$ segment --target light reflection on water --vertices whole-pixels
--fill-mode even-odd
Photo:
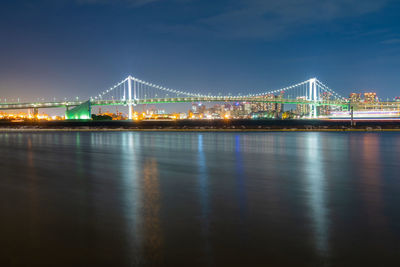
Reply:
[[[0,206],[2,217],[0,229],[4,249],[0,253],[1,265],[47,264],[70,265],[84,264],[88,265],[111,264],[121,266],[144,265],[255,265],[262,263],[274,266],[319,266],[328,265],[353,266],[357,265],[374,266],[396,262],[400,248],[400,217],[397,210],[400,203],[398,171],[398,155],[400,151],[400,135],[392,133],[198,133],[77,132],[73,133],[0,133]]]
[[[316,249],[322,253],[328,254],[328,232],[329,226],[326,201],[327,195],[326,197],[325,178],[326,180],[324,166],[325,162],[323,153],[321,153],[321,144],[320,135],[317,133],[310,133],[310,136],[306,139],[307,145],[306,163],[304,165],[306,172],[307,183],[306,187],[309,194],[310,215],[315,228],[314,236],[315,236]]]
[[[122,187],[125,209],[124,215],[126,216],[126,226],[128,234],[134,238],[127,239],[131,253],[129,256],[131,261],[135,263],[140,263],[141,259],[136,256],[141,254],[140,248],[141,248],[142,237],[140,229],[141,221],[140,222],[141,216],[139,216],[141,207],[143,205],[142,200],[142,191],[139,185],[141,173],[141,169],[137,159],[137,154],[139,154],[141,150],[139,136],[135,136],[131,133],[127,133],[121,137],[122,141],[120,145],[122,149],[121,154],[122,183]]]

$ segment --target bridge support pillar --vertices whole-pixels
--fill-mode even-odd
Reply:
[[[133,116],[133,107],[136,106],[136,100],[138,99],[137,90],[137,80],[131,76],[129,76],[127,80],[128,84],[128,99],[127,103],[128,107],[128,119],[131,120],[132,120]],[[132,86],[132,80],[133,82],[133,89]]]
[[[128,119],[131,120],[132,120],[133,111],[132,96],[132,83],[131,85],[132,78],[130,75],[128,78]]]
[[[316,78],[313,78],[309,80],[309,99],[307,100],[315,102],[317,101],[317,93]],[[312,118],[317,118],[317,108],[316,104],[310,104],[309,106],[310,110],[309,117]]]

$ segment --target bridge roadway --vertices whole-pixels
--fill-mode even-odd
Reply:
[[[255,102],[264,103],[297,104],[305,105],[310,104],[310,105],[325,106],[327,105],[332,106],[348,106],[350,103],[343,101],[314,101],[294,99],[269,99],[258,97],[236,97],[217,96],[215,97],[187,97],[165,98],[161,98],[139,99],[130,101],[128,100],[91,100],[91,106],[125,106],[131,103],[135,105],[140,104],[154,104],[177,103],[204,102]],[[66,108],[78,106],[86,102],[87,101],[54,101],[52,102],[43,102],[21,103],[0,103],[0,110],[34,109],[45,108]]]

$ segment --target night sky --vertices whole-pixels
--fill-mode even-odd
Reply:
[[[202,93],[215,92],[247,93],[279,88],[308,79],[314,76],[346,97],[351,92],[376,91],[381,98],[400,96],[400,1],[368,0],[270,0],[113,0],[2,0],[0,10],[0,98],[30,100],[38,97],[48,99],[79,96],[83,99],[104,90],[130,74],[141,79],[173,88]]]

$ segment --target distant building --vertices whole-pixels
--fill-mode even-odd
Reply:
[[[243,103],[243,108],[245,112],[246,115],[251,113],[252,109],[251,111],[251,103]]]
[[[192,103],[192,107],[191,110],[193,113],[197,113],[198,111],[198,103]]]
[[[266,103],[262,102],[261,102],[264,97],[265,96],[258,96],[257,99],[261,101],[259,102],[252,102],[251,104],[251,108],[252,112],[256,112],[265,111],[266,109]]]
[[[278,113],[282,113],[284,108],[284,104],[280,103],[277,102],[275,105],[275,111]],[[284,93],[286,92],[282,91],[281,91],[279,95],[274,97],[276,98],[274,99],[278,100],[278,101],[283,99],[284,97]]]
[[[308,104],[297,104],[296,107],[296,112],[300,117],[304,116],[310,112],[310,108]],[[300,96],[295,99],[299,100],[307,100],[307,97],[305,96]]]
[[[361,93],[351,93],[349,97],[349,100],[353,103],[361,102]]]
[[[377,99],[377,94],[374,92],[367,92],[369,93],[364,93],[364,101],[367,103],[372,103],[377,102],[378,98]]]
[[[251,112],[256,113],[264,114],[263,111],[269,111],[267,112],[275,111],[280,114],[283,110],[283,104],[278,102],[280,101],[279,100],[283,99],[284,91],[281,91],[279,95],[269,94],[261,96],[258,96],[259,102],[253,102],[246,110],[246,111],[250,111],[249,110],[248,108],[250,108]]]
[[[330,112],[331,106],[327,105],[322,105],[317,107],[318,109],[317,114],[320,115],[328,115]],[[330,100],[332,96],[332,93],[328,92],[325,92],[320,95],[322,101],[326,102]]]
[[[192,106],[191,111],[196,114],[197,113],[201,114],[205,112],[206,108],[206,106],[204,104],[200,103],[193,103]]]

